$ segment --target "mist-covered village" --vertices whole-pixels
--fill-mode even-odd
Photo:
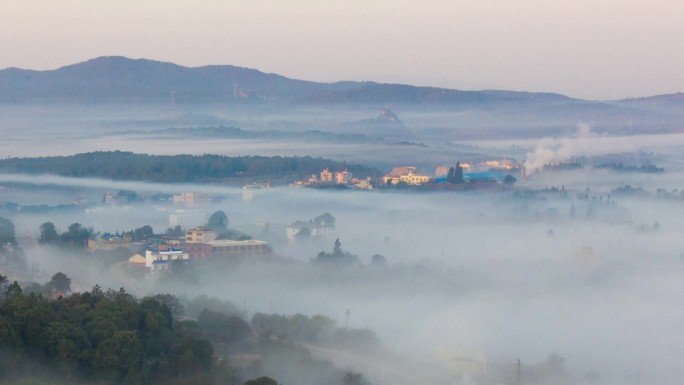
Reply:
[[[225,183],[176,183],[102,179],[14,172],[22,167],[43,167],[30,159],[8,158],[2,178],[2,271],[5,309],[14,309],[5,333],[8,343],[41,356],[41,371],[85,372],[86,378],[130,382],[141,381],[231,383],[277,380],[284,384],[384,384],[388,383],[501,384],[647,383],[653,379],[666,382],[678,363],[675,357],[637,362],[635,358],[658,354],[662,344],[671,344],[683,315],[671,305],[682,282],[684,247],[678,235],[684,225],[675,211],[680,209],[684,196],[675,186],[682,172],[663,167],[678,161],[676,155],[613,146],[619,152],[598,154],[583,150],[587,132],[552,142],[540,141],[519,160],[508,157],[466,157],[433,168],[399,165],[384,172],[345,162],[319,168],[307,178],[288,177],[273,182],[258,175]],[[19,356],[3,354],[3,372],[20,376]],[[69,158],[47,158],[45,163],[71,167]],[[59,319],[79,319],[80,329],[73,329]],[[42,304],[25,314],[26,300]],[[130,153],[103,153],[88,156],[136,156]],[[101,328],[114,331],[113,337],[97,337]],[[657,327],[649,322],[664,315]]]
[[[0,383],[14,385],[118,384],[211,385],[571,385],[676,384],[684,375],[681,295],[684,285],[684,137],[682,130],[684,99],[680,93],[597,101],[548,92],[490,89],[473,91],[433,86],[348,80],[325,83],[230,65],[187,66],[154,60],[104,56],[50,70],[0,69]],[[392,52],[416,56],[415,60],[393,59],[393,63],[443,61],[419,58],[406,48]],[[401,6],[392,4],[374,23]],[[450,53],[450,44],[440,44],[440,55]],[[244,29],[240,39],[259,33]],[[359,71],[373,61],[365,56]],[[318,60],[306,59],[313,72]],[[372,56],[389,50],[374,48]],[[331,41],[326,47],[345,48]]]

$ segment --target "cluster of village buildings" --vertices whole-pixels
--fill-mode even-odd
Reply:
[[[185,231],[182,236],[156,235],[144,240],[135,242],[130,235],[103,235],[88,240],[87,247],[89,252],[105,252],[117,250],[129,250],[134,254],[128,259],[129,267],[150,272],[167,271],[174,261],[189,263],[213,257],[241,261],[245,259],[256,259],[272,256],[271,246],[266,241],[253,239],[243,240],[228,240],[218,239],[215,231],[205,226],[207,222],[207,212],[203,209],[211,203],[211,195],[207,193],[197,193],[187,192],[172,196],[172,200],[178,206],[169,215],[169,225],[190,229]],[[331,236],[334,231],[334,219],[327,221],[326,220],[295,221],[284,229],[288,240],[293,241],[305,234],[307,238],[324,237]],[[268,186],[260,185],[253,188],[267,188]]]
[[[436,167],[434,174],[430,175],[420,171],[414,166],[407,166],[395,167],[387,174],[376,180],[371,178],[362,179],[353,177],[351,172],[347,170],[333,172],[326,168],[320,172],[320,175],[312,175],[307,181],[298,181],[291,184],[292,187],[313,187],[323,185],[344,185],[351,188],[362,189],[373,189],[374,186],[404,183],[411,186],[416,186],[432,182],[445,182],[450,167],[441,165]],[[508,159],[501,160],[489,160],[477,163],[459,163],[466,180],[473,180],[484,179],[501,181],[506,175],[521,173],[524,168],[519,162]]]
[[[130,236],[107,236],[89,240],[88,248],[91,252],[121,249],[128,249],[135,253],[129,260],[129,265],[133,268],[140,268],[152,272],[167,270],[173,261],[193,261],[211,257],[232,258],[236,259],[271,255],[272,251],[268,243],[260,240],[218,240],[215,232],[203,225],[207,223],[208,214],[204,209],[212,203],[211,193],[185,192],[171,196],[170,200],[174,203],[174,209],[169,214],[169,226],[188,229],[182,237],[158,236],[149,239],[145,242],[133,242]],[[370,178],[354,178],[349,170],[338,171],[322,170],[319,175],[313,175],[306,181],[296,182],[292,185],[298,187],[320,185],[344,185],[351,188],[372,189],[379,185],[395,185],[402,183],[413,186],[421,185],[433,181],[438,183],[446,180],[450,167],[444,166],[437,166],[432,176],[423,173],[413,166],[393,167],[390,172],[377,180]],[[476,164],[460,163],[465,178],[497,178],[506,174],[518,172],[523,169],[520,164],[512,160],[492,160]],[[330,237],[334,231],[334,223],[297,221],[286,227],[286,236],[288,240],[295,240],[303,236],[310,237]],[[250,201],[255,190],[270,188],[270,183],[246,185],[243,189],[243,200]],[[107,193],[102,200],[109,204],[120,204],[127,203],[125,195],[116,195]]]
[[[144,241],[134,243],[130,235],[116,236],[111,235],[103,236],[88,240],[88,251],[93,252],[103,252],[124,249],[136,253],[128,259],[129,267],[143,269],[149,272],[168,270],[171,264],[176,261],[188,263],[213,257],[228,259],[237,262],[246,258],[268,257],[272,253],[270,245],[264,241],[251,239],[247,240],[219,240],[215,231],[206,227],[200,226],[186,231],[182,237],[166,236],[153,236]]]
[[[203,225],[207,223],[208,215],[206,210],[212,202],[212,194],[204,192],[184,192],[170,197],[170,201],[174,204],[174,209],[168,213],[168,225],[173,228],[178,227],[186,230],[182,236],[156,235],[139,242],[133,242],[131,235],[107,235],[88,240],[88,251],[93,252],[104,252],[123,249],[136,253],[128,259],[129,267],[136,269],[142,269],[149,272],[167,271],[174,261],[190,263],[212,257],[229,258],[236,260],[252,257],[266,257],[271,255],[271,248],[267,242],[259,240],[219,240],[215,231]],[[103,199],[104,203],[115,205],[129,203],[125,196],[106,193]],[[253,185],[245,191],[250,192],[255,188],[267,188],[271,185]]]
[[[319,175],[314,174],[308,179],[304,181],[297,181],[290,184],[291,187],[306,187],[332,185],[342,185],[354,188],[363,189],[373,189],[372,178],[354,178],[352,173],[347,170],[332,172],[327,168],[323,169]]]
[[[108,235],[100,236],[88,240],[87,249],[91,252],[106,252],[118,250],[129,250],[134,254],[128,259],[129,267],[136,269],[142,269],[148,272],[156,272],[168,270],[171,264],[175,261],[186,263],[191,263],[209,258],[221,258],[236,262],[247,260],[260,260],[272,256],[272,248],[266,241],[253,239],[243,240],[227,240],[217,239],[216,232],[205,226],[199,226],[185,231],[183,236],[155,235],[143,241],[135,242],[130,235]],[[325,237],[332,236],[335,228],[334,223],[322,221],[296,221],[286,227],[287,240],[294,241],[305,231],[308,238]]]
[[[168,270],[173,262],[191,263],[209,258],[220,258],[234,262],[249,260],[262,260],[272,255],[272,249],[266,241],[253,239],[243,240],[225,240],[217,239],[217,233],[204,225],[184,231],[184,236],[178,237],[162,235],[156,235],[139,242],[133,242],[131,235],[106,235],[88,240],[88,252],[104,252],[124,249],[136,253],[128,259],[129,267],[153,273]],[[288,240],[292,241],[297,239],[300,234],[305,231],[308,237],[327,237],[333,234],[335,227],[333,223],[297,221],[286,227],[286,235]]]

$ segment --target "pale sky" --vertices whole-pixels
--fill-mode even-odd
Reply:
[[[0,0],[0,68],[52,69],[104,55],[115,55],[168,61],[183,65],[231,64],[280,74],[294,78],[317,81],[366,80],[440,86],[463,89],[501,89],[557,92],[576,97],[602,99],[643,96],[684,91],[684,1],[676,0],[342,0]]]

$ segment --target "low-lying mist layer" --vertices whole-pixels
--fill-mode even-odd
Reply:
[[[545,361],[552,353],[565,358],[565,369],[577,379],[598,374],[604,383],[623,383],[637,376],[650,383],[668,383],[681,374],[676,354],[662,354],[663,347],[675,352],[681,344],[678,329],[684,318],[677,305],[682,284],[684,243],[679,235],[684,228],[681,211],[684,203],[680,195],[657,195],[659,185],[683,180],[676,172],[648,176],[616,174],[601,170],[577,170],[566,172],[540,173],[526,184],[539,188],[494,194],[468,193],[437,193],[337,192],[278,188],[258,190],[250,203],[241,201],[240,191],[193,185],[180,186],[79,180],[79,186],[101,192],[109,188],[130,188],[145,196],[157,191],[204,190],[226,195],[223,203],[203,209],[209,212],[220,209],[229,215],[231,227],[268,241],[280,259],[271,263],[247,264],[219,269],[197,266],[197,284],[161,285],[152,278],[134,280],[121,274],[102,274],[102,267],[41,247],[27,248],[28,263],[35,264],[41,274],[61,270],[71,277],[76,287],[87,288],[96,283],[106,287],[128,286],[132,291],[147,294],[162,290],[186,296],[208,294],[243,305],[246,313],[321,314],[344,323],[349,309],[349,326],[374,329],[385,347],[412,362],[428,362],[447,378],[462,375],[448,364],[452,358],[464,356],[494,363],[514,363],[516,359],[529,366]],[[125,231],[148,224],[161,233],[167,226],[168,209],[159,204],[142,203],[131,206],[89,209],[88,213],[63,216],[53,213],[13,216],[19,234],[37,231],[41,222],[50,220],[63,230],[74,220],[102,232]],[[336,217],[335,234],[330,238],[286,241],[284,227],[292,222],[311,218],[328,211]],[[358,263],[336,266],[311,262],[321,252],[330,252],[337,237],[343,250],[358,257]],[[645,194],[621,194],[619,187],[629,183],[651,186]],[[378,379],[386,362],[364,367],[370,379]],[[371,263],[375,254],[382,255],[387,262],[381,266]],[[44,182],[70,184],[72,179],[56,178]]]
[[[679,358],[684,339],[679,331],[684,315],[679,305],[684,279],[684,167],[682,134],[610,136],[605,126],[583,126],[575,135],[541,139],[549,134],[575,131],[574,125],[534,123],[535,135],[499,135],[503,138],[537,136],[530,140],[485,141],[498,127],[489,121],[479,134],[470,125],[485,114],[462,111],[396,111],[418,139],[414,144],[380,143],[285,143],[274,140],[245,140],[177,137],[161,139],[158,135],[108,135],[112,131],[197,127],[213,119],[198,113],[213,113],[225,120],[253,123],[248,129],[324,130],[377,114],[374,108],[338,111],[326,115],[316,108],[293,124],[287,111],[271,111],[263,118],[257,109],[238,113],[224,110],[183,114],[183,124],[174,125],[173,107],[165,106],[151,112],[130,107],[127,123],[118,112],[99,106],[78,120],[47,107],[32,110],[42,122],[54,121],[56,131],[36,124],[20,113],[7,114],[0,128],[9,135],[0,146],[2,157],[60,155],[99,150],[129,150],[148,154],[311,155],[381,167],[416,165],[429,171],[440,164],[510,156],[527,164],[529,177],[501,192],[351,191],[322,191],[310,189],[263,188],[245,200],[242,189],[217,184],[132,182],[124,176],[118,180],[15,174],[0,174],[0,215],[11,220],[26,254],[28,281],[46,282],[54,272],[65,272],[78,292],[97,284],[115,289],[122,286],[139,297],[167,291],[188,300],[205,294],[231,303],[246,320],[257,314],[325,316],[341,329],[371,329],[377,336],[382,349],[364,354],[308,343],[309,352],[364,374],[373,383],[516,383],[518,362],[523,383],[672,384],[684,375]],[[97,234],[126,232],[149,224],[158,235],[173,227],[168,217],[178,209],[227,213],[232,231],[269,242],[274,255],[269,259],[237,264],[199,263],[182,279],[131,273],[125,264],[132,251],[105,257],[37,244],[41,224],[51,221],[60,234],[76,222]],[[336,218],[333,235],[287,240],[286,227],[296,221],[306,221],[328,212]],[[210,193],[215,199],[211,205],[195,207],[173,206],[167,195],[190,191]],[[102,204],[104,194],[131,190],[141,198],[134,203]],[[271,362],[275,377],[292,378],[283,361]],[[345,256],[337,264],[324,261],[328,255]],[[622,172],[644,169],[649,163],[660,172]],[[70,126],[73,130],[62,136],[55,133]],[[36,142],[36,132],[47,140]]]

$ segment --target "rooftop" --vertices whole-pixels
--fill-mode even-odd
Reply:
[[[213,247],[243,246],[258,245],[268,245],[268,243],[264,241],[258,240],[244,240],[240,241],[236,240],[216,240],[207,242],[205,242]]]
[[[198,226],[196,227],[186,231],[213,231],[212,229],[206,226]]]

